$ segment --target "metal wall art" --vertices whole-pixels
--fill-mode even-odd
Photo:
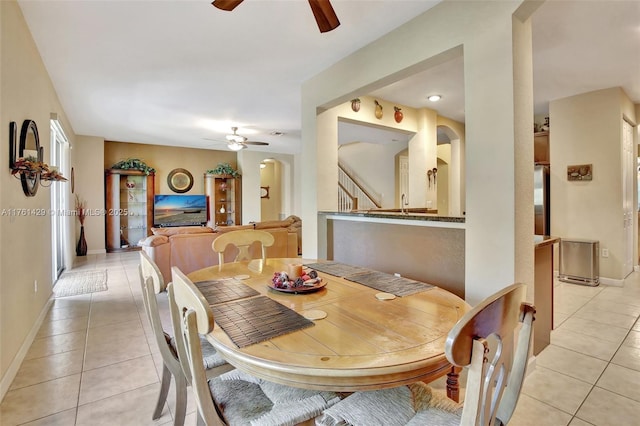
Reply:
[[[394,118],[397,123],[400,123],[403,119],[403,114],[400,107],[394,106]]]
[[[374,100],[375,104],[375,116],[377,119],[381,119],[383,116],[383,108],[381,104],[376,100]]]

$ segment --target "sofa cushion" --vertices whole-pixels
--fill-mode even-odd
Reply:
[[[201,234],[177,234],[170,237],[170,252],[171,266],[176,266],[180,268],[183,273],[187,274],[200,269],[218,264],[218,257],[211,247],[213,240],[219,235],[215,233],[205,233]]]
[[[167,236],[161,235],[153,235],[141,240],[139,244],[139,245],[144,246],[151,247],[155,247],[163,244],[168,243],[169,239]]]
[[[259,229],[280,228],[288,228],[293,222],[293,220],[291,220],[285,219],[285,220],[256,222],[255,225],[255,229]]]
[[[181,234],[190,234],[213,233],[214,231],[212,228],[199,226],[185,226],[183,227],[169,227],[151,228],[151,230],[154,235],[158,235],[169,236]]]
[[[232,232],[230,231],[240,230],[255,229],[254,225],[253,224],[249,224],[247,225],[242,225],[222,226],[218,226],[216,227],[214,232],[219,233]]]

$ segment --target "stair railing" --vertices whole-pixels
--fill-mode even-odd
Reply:
[[[373,196],[365,189],[363,185],[354,178],[346,169],[342,164],[338,164],[339,170],[338,193],[338,207],[339,211],[367,210],[381,208],[380,202]]]

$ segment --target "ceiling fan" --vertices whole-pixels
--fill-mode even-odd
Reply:
[[[227,147],[231,150],[235,151],[239,151],[248,147],[248,145],[268,146],[270,144],[266,142],[256,141],[250,141],[245,137],[237,134],[238,127],[231,127],[233,134],[226,134]],[[205,138],[207,140],[212,140],[218,142],[217,140]]]
[[[338,27],[340,23],[334,10],[329,0],[308,0],[320,31],[322,33],[330,31]],[[227,11],[231,11],[240,4],[244,0],[215,0],[211,3],[216,8]]]

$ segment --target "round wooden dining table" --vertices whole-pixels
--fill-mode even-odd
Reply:
[[[290,270],[292,264],[315,264],[315,260],[297,258],[285,259],[271,259],[216,265],[187,274],[193,282],[217,280],[223,281],[225,286],[248,286],[256,291],[255,297],[264,296],[307,318],[314,318],[312,326],[289,332],[257,343],[239,347],[219,325],[215,315],[216,301],[208,300],[212,307],[216,324],[213,331],[205,337],[226,360],[240,370],[272,382],[309,389],[347,392],[388,388],[420,381],[428,382],[449,373],[448,395],[457,400],[457,375],[444,355],[445,340],[450,329],[471,306],[455,295],[436,286],[407,296],[397,297],[382,297],[379,290],[340,277],[319,272],[323,286],[315,291],[298,293],[274,290],[270,285],[275,272]]]

